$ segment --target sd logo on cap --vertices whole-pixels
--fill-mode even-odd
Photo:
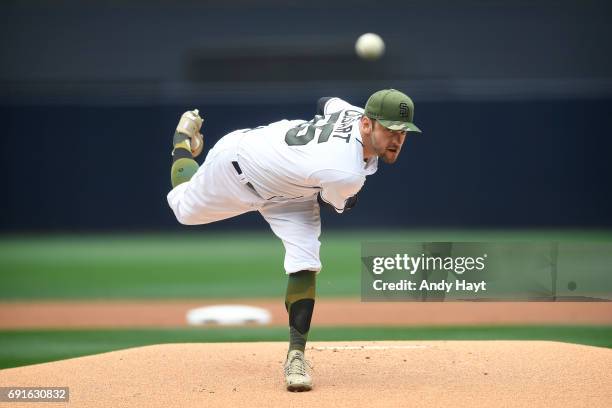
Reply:
[[[421,133],[421,130],[413,123],[414,111],[414,105],[412,100],[405,94],[395,89],[387,89],[378,91],[371,95],[366,104],[365,109],[365,115],[370,118],[376,120],[387,129]]]

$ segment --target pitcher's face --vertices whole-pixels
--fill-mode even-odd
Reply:
[[[383,126],[375,120],[370,119],[371,123],[370,143],[374,154],[383,159],[385,163],[393,164],[397,160],[406,136],[406,131],[396,131],[388,129]]]

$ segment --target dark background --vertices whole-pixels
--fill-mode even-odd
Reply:
[[[1,231],[82,231],[179,229],[164,198],[170,188],[171,135],[182,112],[196,107],[203,113],[207,148],[232,129],[252,127],[283,119],[311,119],[319,96],[339,96],[362,107],[369,94],[383,87],[397,87],[415,100],[415,122],[425,133],[408,138],[397,165],[381,165],[378,173],[368,178],[357,207],[347,215],[324,215],[324,225],[339,227],[612,227],[612,133],[612,7],[603,1],[481,2],[444,2],[340,1],[331,6],[324,1],[296,2],[262,1],[255,3],[237,0],[226,2],[130,2],[96,1],[89,3],[25,1],[0,4],[0,97],[2,200],[0,223]],[[376,32],[386,40],[387,54],[376,62],[361,61],[354,55],[353,42],[363,32]],[[205,228],[266,225],[255,213]]]

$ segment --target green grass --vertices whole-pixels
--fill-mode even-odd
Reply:
[[[277,297],[284,293],[285,285],[283,262],[284,251],[281,242],[268,231],[256,233],[239,231],[223,233],[206,231],[198,233],[135,235],[4,236],[0,238],[0,300],[33,299],[191,298],[214,297]],[[575,231],[571,230],[527,231],[418,231],[371,231],[327,232],[322,235],[321,259],[325,268],[319,278],[317,291],[322,295],[341,296],[360,296],[360,246],[362,241],[536,241],[540,240],[575,241],[585,240],[612,241],[612,231]]]
[[[0,368],[8,368],[81,356],[140,346],[165,343],[210,342],[287,341],[287,328],[275,327],[223,328],[219,327],[206,329],[194,328],[172,329],[58,330],[24,330],[0,331]],[[456,327],[421,327],[399,328],[380,327],[312,328],[310,335],[310,341],[388,340],[548,340],[612,348],[612,326],[458,326]]]

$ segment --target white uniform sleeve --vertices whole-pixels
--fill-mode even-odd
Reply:
[[[358,110],[362,110],[362,108],[356,107],[345,101],[337,97],[333,97],[326,102],[324,109],[324,114],[329,114],[337,112],[342,110],[349,109]]]
[[[347,199],[358,193],[362,187],[365,181],[365,176],[358,174],[333,169],[317,170],[311,177],[318,180],[318,183],[321,188],[321,199],[335,208],[336,212],[343,213]]]

